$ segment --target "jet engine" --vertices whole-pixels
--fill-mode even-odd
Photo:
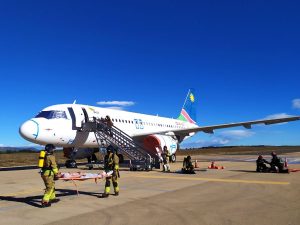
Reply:
[[[167,146],[168,149],[171,156],[170,158],[172,162],[175,162],[176,160],[176,151],[178,148],[178,141],[176,138],[176,137],[164,135],[160,135],[156,134],[154,135],[150,135],[145,138],[144,137],[143,144],[144,147],[150,155],[153,156],[157,155],[160,156],[162,152],[163,147],[166,146]]]

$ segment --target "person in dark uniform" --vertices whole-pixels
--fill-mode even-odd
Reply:
[[[256,167],[257,165],[256,170],[258,172],[268,172],[269,170],[269,169],[266,164],[269,164],[269,162],[264,159],[262,155],[259,155],[259,156],[256,161]]]
[[[271,172],[281,172],[279,173],[285,172],[284,167],[284,163],[280,157],[279,158],[275,152],[272,152],[271,154],[272,158],[270,164],[271,168],[270,169]]]
[[[105,155],[104,162],[104,166],[105,172],[113,171],[113,173],[111,177],[107,177],[106,179],[105,186],[104,195],[103,193],[102,197],[108,197],[110,192],[110,188],[111,182],[111,180],[114,188],[115,196],[118,196],[119,194],[119,186],[118,182],[119,172],[119,158],[116,153],[115,155],[114,148],[112,145],[109,145],[106,150],[107,150],[107,154]]]
[[[107,115],[105,118],[105,123],[107,126],[106,131],[110,136],[114,136],[113,135],[112,131],[113,123],[111,119],[110,116]]]
[[[42,200],[41,207],[48,207],[52,205],[50,204],[59,201],[59,199],[56,199],[55,190],[55,184],[54,180],[57,180],[60,176],[54,154],[55,146],[52,144],[46,144],[45,149],[46,153],[43,166],[41,170],[41,176],[44,182],[46,189]]]
[[[194,167],[192,163],[191,157],[189,154],[188,156],[184,158],[182,172],[188,174],[195,174]]]

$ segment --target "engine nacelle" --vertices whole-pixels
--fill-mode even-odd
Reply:
[[[171,155],[175,155],[176,152],[178,148],[178,143],[177,139],[171,136],[162,135],[158,135],[157,134],[153,135],[150,135],[145,138],[144,137],[143,143],[144,147],[151,156],[159,155],[160,156],[162,152],[164,146],[167,146],[168,150]]]

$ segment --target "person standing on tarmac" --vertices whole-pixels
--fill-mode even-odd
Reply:
[[[119,172],[119,158],[115,152],[115,150],[113,146],[111,145],[109,145],[106,150],[107,150],[107,154],[105,155],[104,162],[104,166],[105,172],[113,171],[113,173],[111,177],[106,177],[105,187],[104,194],[101,196],[104,198],[108,197],[110,192],[111,179],[113,184],[115,195],[116,196],[120,195],[119,194],[119,189],[118,178],[120,177]]]
[[[163,150],[163,151],[161,155],[162,159],[163,169],[164,172],[170,172],[169,158],[170,156],[169,152],[166,145],[165,147],[164,145]]]
[[[46,153],[43,166],[41,169],[41,176],[44,182],[46,189],[42,200],[41,205],[42,208],[51,206],[51,203],[54,203],[59,201],[60,200],[56,198],[55,191],[55,184],[54,180],[57,180],[60,176],[54,154],[55,146],[52,144],[46,144],[45,149]]]

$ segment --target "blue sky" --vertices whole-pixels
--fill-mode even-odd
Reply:
[[[71,103],[76,99],[78,103],[94,105],[101,101],[130,101],[134,103],[125,108],[130,111],[173,117],[178,116],[188,89],[192,87],[197,90],[198,104],[198,125],[213,125],[223,123],[261,119],[271,115],[300,115],[299,93],[300,69],[300,25],[299,3],[294,1],[119,1],[1,1],[0,6],[0,71],[1,77],[0,100],[1,105],[0,120],[0,146],[26,146],[31,144],[19,137],[18,128],[21,123],[32,117],[43,108],[50,105],[62,103]],[[240,128],[218,130],[215,135],[200,134],[188,141],[190,146],[214,145],[258,145],[262,144],[283,145],[300,145],[300,121],[286,124],[270,126],[257,126],[251,130]]]

